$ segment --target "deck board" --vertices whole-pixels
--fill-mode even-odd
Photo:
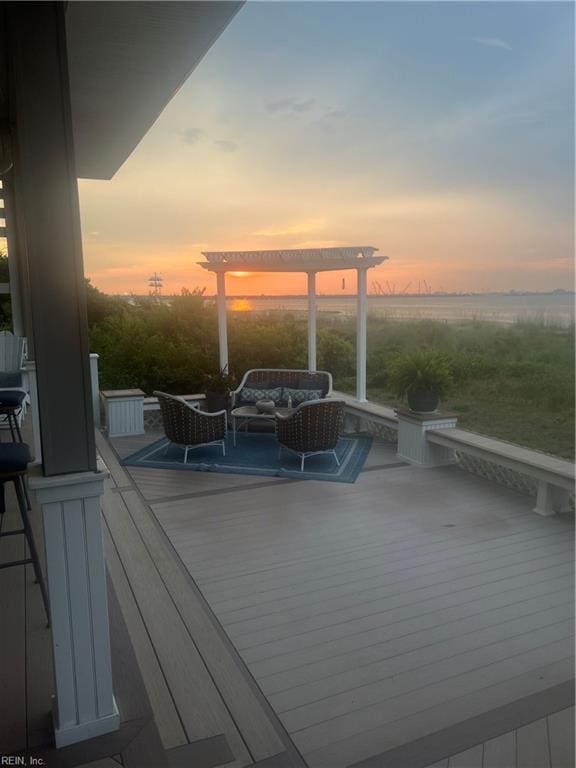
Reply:
[[[53,664],[50,631],[47,625],[47,619],[40,589],[36,583],[33,569],[30,564],[26,569],[26,612],[27,718],[28,744],[30,748],[45,745],[52,737],[52,696],[54,692]],[[29,516],[35,539],[43,573],[46,574],[41,515],[40,511],[35,505]]]
[[[122,565],[107,525],[104,522],[104,538],[107,566],[121,610],[129,632],[133,648],[139,665],[160,736],[165,750],[188,743],[188,740],[164,675]]]
[[[249,749],[255,760],[261,760],[285,751],[286,747],[263,708],[248,680],[227,648],[223,637],[208,615],[201,598],[193,590],[187,574],[176,565],[172,552],[159,536],[159,530],[141,503],[136,492],[126,492],[123,497],[158,568],[178,607],[181,616],[193,637],[203,659],[210,670],[211,675]]]
[[[380,444],[372,468],[351,485],[311,481],[283,485],[280,505],[277,487],[267,486],[187,498],[147,496],[153,512],[187,568],[309,764],[314,768],[346,766],[564,682],[572,675],[573,599],[572,519],[544,519],[531,514],[531,500],[451,467],[428,471],[408,466],[378,469],[378,462],[392,463],[393,450]]]
[[[515,731],[511,731],[488,741],[484,745],[483,768],[515,768],[516,764],[516,736]]]
[[[448,768],[483,768],[484,749],[483,745],[478,745],[450,758],[448,762]]]
[[[362,731],[350,737],[338,740],[336,732],[330,745],[305,754],[310,766],[322,768],[339,768],[380,753],[443,729],[464,719],[476,716],[568,679],[573,672],[573,666],[567,657],[535,669],[530,672],[478,690],[474,693],[464,692],[458,698],[446,701],[442,705],[415,712],[412,716],[383,723],[367,731]],[[511,689],[511,679],[514,684]]]
[[[548,716],[548,731],[550,750],[551,768],[572,768],[575,764],[575,708],[571,707]]]
[[[215,736],[224,733],[235,756],[247,765],[251,759],[244,743],[201,658],[195,645],[182,620],[143,543],[120,494],[108,494],[104,504],[104,514],[127,575],[169,686],[189,741]]]
[[[25,646],[26,642],[26,566],[17,566],[0,570],[0,617],[10,617],[10,628],[3,626],[0,632],[0,713],[0,753],[11,753],[21,748],[27,741],[26,670]],[[0,539],[0,562],[4,563],[26,557],[26,549],[23,536],[12,536]],[[7,531],[22,528],[13,495],[12,484],[6,484],[6,514],[0,520],[0,530]]]
[[[550,768],[550,752],[548,740],[548,731],[546,718],[542,718],[521,728],[516,731],[517,755],[517,764],[523,768]]]

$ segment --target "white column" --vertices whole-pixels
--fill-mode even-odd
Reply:
[[[317,371],[316,329],[316,272],[308,272],[308,362],[308,369],[311,371]]]
[[[97,429],[100,425],[100,401],[99,378],[99,355],[96,353],[90,353],[90,369],[91,383],[92,405],[94,418],[94,422]]]
[[[534,511],[543,516],[550,516],[559,513],[566,513],[570,512],[570,495],[568,491],[562,488],[555,487],[541,479],[538,483],[536,504]]]
[[[25,388],[27,389],[30,399],[30,410],[32,422],[33,444],[33,459],[31,466],[42,464],[42,451],[40,433],[40,427],[36,370],[35,360],[25,360],[24,367],[26,382]]]
[[[356,397],[359,402],[366,402],[366,368],[367,346],[367,270],[364,268],[357,268],[357,330],[356,353]]]
[[[398,457],[418,466],[431,467],[454,463],[454,452],[450,449],[437,445],[428,442],[426,433],[430,430],[451,429],[455,428],[457,423],[457,417],[449,415],[442,416],[438,414],[418,414],[400,408],[397,413],[398,419],[398,446],[397,453]]]
[[[216,271],[217,285],[217,310],[218,322],[219,344],[219,366],[221,370],[227,369],[228,365],[228,352],[227,329],[226,295],[225,276],[225,271]]]
[[[116,730],[119,726],[119,713],[113,696],[105,565],[102,539],[100,501],[107,472],[99,471],[47,477],[31,474],[30,487],[42,508],[52,633],[55,686],[54,710],[55,740],[58,748]]]

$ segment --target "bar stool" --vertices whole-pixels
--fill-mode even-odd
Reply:
[[[38,554],[28,516],[28,506],[26,502],[24,480],[31,457],[29,447],[26,443],[15,442],[13,443],[0,443],[0,538],[17,535],[24,534],[30,553],[29,558],[0,563],[0,569],[22,565],[33,564],[36,583],[39,584],[49,625],[50,619],[48,595],[40,565]],[[19,529],[8,531],[1,531],[5,510],[5,486],[6,482],[13,482],[23,527]]]
[[[22,442],[22,437],[18,421],[18,417],[23,407],[27,396],[26,392],[19,390],[0,390],[0,416],[6,417],[10,430],[13,442]]]

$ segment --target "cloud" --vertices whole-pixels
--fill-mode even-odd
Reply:
[[[323,116],[323,119],[331,120],[334,119],[340,119],[346,116],[347,114],[346,110],[339,108],[327,108]]]
[[[260,237],[283,237],[289,235],[302,234],[317,231],[323,229],[326,224],[325,218],[314,218],[290,225],[276,227],[272,226],[253,232],[252,235]]]
[[[214,145],[222,151],[229,153],[234,152],[238,149],[238,145],[236,142],[228,140],[215,140]]]
[[[474,42],[486,47],[502,49],[503,50],[512,51],[513,49],[511,45],[503,39],[495,37],[477,37],[473,38]]]
[[[281,112],[298,114],[308,112],[314,108],[316,102],[314,98],[302,99],[294,97],[289,97],[279,100],[266,102],[265,106],[267,111],[272,114],[275,114]]]
[[[192,145],[196,144],[204,135],[204,133],[202,130],[195,128],[187,128],[179,131],[182,141],[187,144]]]

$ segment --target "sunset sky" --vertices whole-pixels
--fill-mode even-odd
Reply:
[[[147,293],[147,277],[155,270],[163,275],[166,294],[200,286],[214,292],[213,278],[194,263],[202,260],[201,251],[368,244],[390,258],[367,279],[391,282],[399,289],[424,279],[435,291],[573,288],[574,82],[574,22],[571,2],[341,2],[249,2],[238,14],[112,181],[80,181],[86,273],[97,287],[109,293]],[[255,275],[227,278],[228,293],[279,294],[304,291],[305,277],[298,275]],[[318,279],[319,292],[341,293],[341,273],[327,273]],[[344,292],[356,289],[351,272]]]

